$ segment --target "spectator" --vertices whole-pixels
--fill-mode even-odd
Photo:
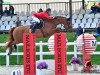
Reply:
[[[11,4],[9,7],[9,15],[14,15],[14,8]]]
[[[96,6],[99,7],[100,7],[100,2],[96,2]]]
[[[3,14],[3,4],[4,0],[0,0],[0,18]]]
[[[39,12],[43,12],[42,8],[40,8],[38,12],[41,13]]]
[[[19,17],[17,17],[17,19],[15,23],[16,23],[16,27],[17,27],[21,25],[21,20],[20,22]]]
[[[96,2],[96,4],[95,2],[93,6],[91,6],[91,11],[92,9],[91,13],[100,13],[100,3],[98,2]]]
[[[97,12],[100,13],[100,2],[97,2],[96,7],[97,5]]]
[[[3,11],[1,9],[0,11],[0,16],[4,15],[3,14]]]
[[[96,30],[96,34],[94,35],[95,37],[100,36],[100,22]]]
[[[91,11],[92,9],[91,13],[96,13],[97,12],[97,8],[95,4],[95,2],[93,6],[91,6]]]
[[[80,27],[82,26],[78,26],[77,30],[76,31],[77,36],[81,36],[79,35],[83,34],[83,28]]]
[[[8,16],[9,15],[9,11],[6,6],[5,9],[3,13],[3,15]]]

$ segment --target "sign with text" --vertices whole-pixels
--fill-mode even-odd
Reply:
[[[91,40],[90,43],[90,47],[95,47],[97,44],[96,40]]]
[[[97,44],[96,39],[93,35],[86,33],[83,35],[80,35],[77,39],[77,45],[78,51],[83,52],[83,45],[84,43],[85,51],[87,54],[92,54],[96,49]],[[84,36],[84,39],[83,37]],[[83,43],[83,44],[82,45],[82,43]]]
[[[55,75],[66,75],[67,74],[67,70],[66,57],[67,59],[66,54],[66,34],[64,33],[55,33],[54,36],[54,47],[55,53],[54,51],[55,55]]]
[[[26,33],[24,34],[23,35],[23,44],[24,54],[23,58],[24,56],[24,75],[36,75],[36,51],[35,38],[36,40],[35,34],[33,34],[27,33],[29,34]]]

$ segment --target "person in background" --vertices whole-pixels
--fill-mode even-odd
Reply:
[[[100,2],[97,2],[97,6],[96,4],[97,8],[97,12],[100,13]]]
[[[16,23],[16,27],[21,26],[21,20],[20,22],[19,17],[17,17],[17,19],[15,23]]]
[[[39,12],[43,12],[42,8],[40,8],[38,12],[41,13]]]
[[[96,13],[97,11],[96,3],[93,3],[95,4],[91,6],[91,12],[89,13]]]
[[[9,11],[6,6],[5,9],[3,13],[3,15],[8,16],[9,15]]]
[[[3,10],[0,10],[0,16],[4,15],[3,14]]]
[[[92,9],[91,13],[100,13],[100,2],[96,2],[96,4],[95,2],[93,6],[91,6],[91,11]]]
[[[9,7],[9,15],[14,15],[14,8],[11,4]]]
[[[0,0],[0,19],[3,15],[3,4],[4,0]]]
[[[100,2],[96,2],[96,6],[99,7],[100,7]]]
[[[76,31],[77,36],[81,36],[79,35],[83,34],[83,28],[80,26],[79,25]]]
[[[96,30],[96,34],[94,35],[95,37],[100,36],[100,24],[99,22],[97,29]]]

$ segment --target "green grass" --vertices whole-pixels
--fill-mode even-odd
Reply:
[[[67,36],[68,42],[74,42],[72,41],[76,40],[75,32],[71,32],[73,33],[67,33]],[[94,64],[100,64],[100,60],[99,62],[100,58],[99,59],[100,55],[92,55],[91,57],[93,65]],[[3,43],[7,41],[8,35],[9,34],[0,34],[0,43]],[[10,56],[10,64],[12,65],[17,64],[17,56]],[[0,65],[5,65],[6,64],[6,60],[5,56],[0,56]],[[48,40],[48,38],[40,38],[36,39],[37,42],[44,41],[42,42],[47,42]],[[52,55],[44,55],[43,58],[46,59],[52,59],[55,57]],[[68,47],[67,51],[70,52],[74,50],[74,47],[72,46],[68,46]],[[20,60],[19,64],[23,64],[23,56],[18,56],[20,57],[19,60]],[[49,51],[47,46],[43,46],[43,51],[49,52],[47,51]],[[73,55],[68,55],[67,58],[68,63]],[[21,53],[23,51],[23,47],[20,46],[19,49]],[[0,48],[0,52],[5,52],[5,51],[1,46]],[[98,44],[96,51],[100,51],[100,47]],[[36,49],[37,53],[39,51],[39,47],[37,45]],[[97,41],[100,41],[100,38],[97,38]],[[37,57],[37,60],[39,60],[39,54]],[[79,55],[78,54],[78,56],[79,56]],[[82,56],[81,55],[81,57],[82,57]]]

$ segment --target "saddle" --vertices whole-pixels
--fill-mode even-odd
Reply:
[[[40,20],[40,23],[35,23],[37,22],[32,23],[32,25],[30,25],[30,27],[31,31],[28,32],[33,33],[34,33],[36,29],[41,29],[44,25],[44,24],[43,20]]]
[[[44,21],[41,19],[40,18],[40,23],[38,23],[37,28],[37,29],[41,29],[44,25]]]

